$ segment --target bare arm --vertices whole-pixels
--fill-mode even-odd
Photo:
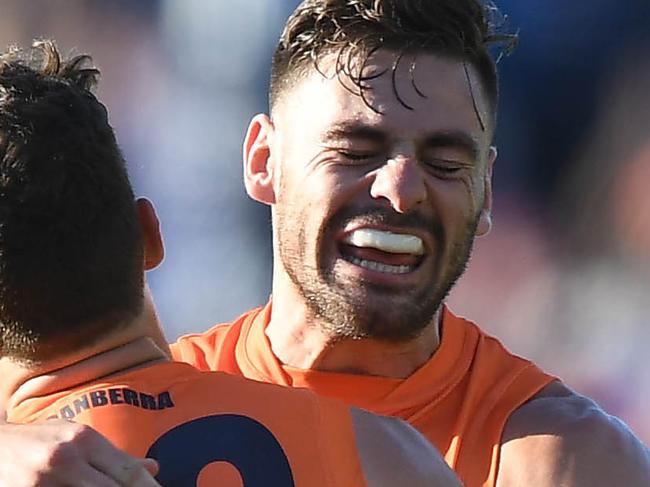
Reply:
[[[368,487],[389,487],[399,486],[422,487],[462,487],[462,484],[451,469],[447,465],[441,455],[424,437],[408,424],[398,419],[378,416],[353,408],[351,408],[359,454]]]
[[[25,425],[5,423],[4,418],[0,423],[0,487],[56,487],[60,486],[73,487],[89,486],[100,487],[160,487],[149,472],[157,469],[156,463],[150,460],[144,461],[136,459],[116,448],[92,428],[74,423],[62,421],[49,421],[45,423]]]
[[[609,487],[613,486],[640,487],[650,486],[650,452],[622,421],[607,414],[592,401],[575,393],[561,384],[555,382],[546,388],[537,397],[517,410],[510,418],[504,431],[497,487],[515,487],[524,485],[534,487]]]

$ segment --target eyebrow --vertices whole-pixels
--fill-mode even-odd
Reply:
[[[477,138],[466,132],[461,130],[442,130],[431,133],[420,139],[418,144],[422,149],[441,148],[455,148],[461,150],[471,156],[474,160],[478,159],[480,152]],[[371,141],[379,143],[386,143],[390,137],[385,131],[375,127],[358,122],[342,122],[333,126],[325,133],[324,140],[334,140],[344,138]]]
[[[365,140],[382,143],[386,141],[388,138],[387,134],[382,130],[371,126],[356,122],[342,122],[334,126],[327,131],[324,136],[324,140],[332,140],[344,138],[360,139]]]
[[[465,152],[475,160],[479,158],[479,144],[475,137],[463,131],[451,130],[453,131],[442,131],[433,133],[425,137],[421,143],[421,147],[426,148],[454,148],[459,149]]]

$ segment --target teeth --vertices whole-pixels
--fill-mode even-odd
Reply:
[[[358,229],[346,236],[345,243],[358,247],[371,247],[385,252],[418,255],[422,255],[424,251],[423,241],[418,237],[414,235],[404,234],[399,234],[381,230],[362,228],[364,229]]]
[[[350,257],[345,259],[358,266],[375,271],[393,274],[404,274],[413,271],[413,266],[405,265],[400,265],[398,266],[385,264],[373,261],[371,261],[354,257]]]

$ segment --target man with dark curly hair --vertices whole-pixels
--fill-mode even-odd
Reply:
[[[272,207],[274,264],[272,298],[265,306],[201,334],[182,337],[171,349],[175,357],[203,369],[221,370],[259,380],[294,387],[304,387],[374,412],[401,417],[417,428],[443,453],[448,463],[468,487],[520,486],[549,487],[650,486],[650,453],[625,425],[526,360],[512,354],[473,323],[454,314],[443,301],[465,268],[475,239],[491,228],[492,176],[496,152],[492,145],[498,95],[497,72],[491,49],[510,50],[516,38],[500,30],[502,19],[494,5],[476,0],[304,0],[289,19],[273,57],[269,115],[254,116],[244,142],[244,180],[249,196]],[[50,455],[50,469],[58,468]]]

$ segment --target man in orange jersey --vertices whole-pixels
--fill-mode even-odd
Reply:
[[[397,486],[460,487],[460,483],[428,441],[407,423],[393,418],[382,418],[307,391],[290,389],[216,372],[201,372],[187,364],[172,361],[149,298],[145,299],[144,271],[158,265],[164,254],[154,209],[147,200],[134,201],[124,163],[108,121],[106,109],[89,91],[100,72],[89,66],[90,57],[81,55],[62,63],[52,41],[41,41],[25,54],[15,50],[0,56],[0,334],[3,354],[0,360],[0,389],[10,422],[32,422],[59,418],[90,425],[130,455],[155,458],[160,468],[156,479],[165,486],[286,487]],[[89,460],[87,467],[40,483],[71,485],[160,485],[141,466],[124,456],[131,463],[113,470],[111,460]],[[21,457],[40,456],[36,449],[14,451]],[[2,485],[18,485],[21,480],[8,480],[5,470]]]
[[[507,50],[514,37],[497,31],[492,21],[500,17],[494,7],[475,0],[306,0],[290,16],[273,60],[270,115],[258,115],[251,121],[244,148],[244,175],[248,195],[272,207],[274,260],[273,299],[265,306],[200,335],[185,337],[172,347],[173,356],[203,369],[222,370],[264,381],[306,388],[370,410],[404,418],[426,435],[469,487],[650,486],[650,462],[648,451],[626,426],[527,361],[511,354],[474,324],[453,314],[444,304],[445,296],[465,267],[475,236],[485,234],[491,226],[492,174],[496,151],[491,145],[496,120],[497,72],[487,49],[500,41]],[[76,452],[85,439],[61,443],[34,428],[1,428],[0,440],[20,433],[31,436],[20,444],[43,446],[46,463],[32,467],[55,473],[59,467],[56,451]],[[105,452],[93,451],[88,457],[105,459]]]
[[[175,357],[207,370],[222,370],[267,382],[306,388],[368,410],[406,419],[430,439],[467,487],[521,486],[540,487],[650,486],[650,453],[622,422],[527,361],[509,353],[499,342],[448,309],[443,300],[465,268],[475,238],[491,228],[492,176],[496,150],[491,144],[495,126],[498,89],[496,66],[487,50],[499,43],[508,51],[515,37],[497,30],[492,20],[500,18],[494,6],[473,0],[305,0],[289,18],[273,58],[270,92],[270,115],[256,115],[250,123],[244,146],[244,178],[248,195],[272,208],[274,263],[272,298],[264,307],[250,311],[232,323],[180,339],[172,348]]]

